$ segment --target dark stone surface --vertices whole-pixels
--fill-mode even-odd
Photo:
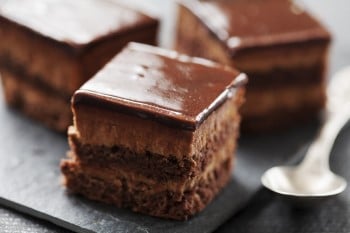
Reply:
[[[348,188],[343,194],[325,201],[311,208],[297,208],[288,201],[279,198],[260,186],[260,176],[265,169],[276,164],[285,163],[291,159],[298,159],[305,150],[305,146],[315,132],[315,124],[278,135],[245,138],[241,139],[234,178],[231,183],[205,211],[188,222],[179,222],[162,220],[88,201],[82,198],[68,195],[59,184],[59,160],[64,156],[67,146],[65,138],[61,135],[54,134],[35,123],[6,108],[2,99],[0,99],[0,118],[1,126],[0,139],[1,144],[0,155],[0,202],[4,205],[48,221],[42,221],[0,206],[0,232],[67,232],[62,228],[55,227],[52,222],[79,232],[90,232],[88,229],[98,232],[211,232],[229,218],[232,218],[219,228],[217,232],[291,232],[309,233],[350,232],[350,193]],[[306,4],[330,27],[334,37],[334,45],[331,55],[331,73],[350,63],[350,35],[348,28],[350,4],[349,0],[327,1],[306,0]],[[350,130],[346,129],[340,136],[332,154],[332,168],[350,181],[350,143]],[[165,1],[153,0],[155,7],[162,9]],[[169,42],[169,26],[162,35],[164,41]],[[171,21],[166,21],[163,27],[172,25]],[[169,15],[170,9],[162,12],[165,16]]]
[[[21,214],[12,210],[2,207],[0,209],[0,232],[5,233],[34,233],[38,232],[45,233],[60,233],[67,232],[67,229],[60,228],[54,225],[27,215]]]

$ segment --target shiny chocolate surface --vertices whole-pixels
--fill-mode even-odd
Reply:
[[[27,28],[46,37],[73,45],[77,46],[86,44],[112,34],[121,33],[135,27],[142,25],[153,24],[155,20],[147,16],[108,0],[4,0],[0,2],[0,16]]]
[[[73,107],[82,104],[94,104],[100,106],[114,107],[126,112],[135,114],[141,117],[149,117],[189,129],[193,130],[216,108],[228,98],[234,94],[234,88],[246,82],[246,76],[230,68],[219,65],[210,61],[198,58],[193,58],[170,51],[142,44],[130,43],[126,48],[89,81],[76,92],[73,98]]]
[[[181,3],[197,16],[211,31],[219,39],[233,52],[243,48],[249,48],[259,46],[265,46],[312,40],[330,40],[330,35],[324,27],[312,16],[306,12],[304,8],[296,4],[291,0],[209,0],[205,1],[193,0],[185,0]]]

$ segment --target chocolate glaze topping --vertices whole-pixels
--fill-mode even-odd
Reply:
[[[330,35],[327,31],[316,19],[311,16],[301,7],[297,5],[291,0],[210,0],[205,1],[193,0],[185,0],[181,3],[193,12],[211,31],[219,39],[230,49],[233,54],[240,49],[262,46],[269,46],[273,45],[314,40],[330,40]]]
[[[246,81],[246,76],[230,68],[199,58],[193,58],[170,51],[142,44],[130,43],[127,47],[90,80],[81,87],[73,96],[73,107],[84,104],[116,109],[142,117],[152,118],[159,121],[194,131],[208,115],[228,98],[232,96],[238,86],[243,85]]]
[[[108,0],[5,0],[0,2],[0,16],[4,18],[29,29],[46,37],[78,47],[111,35],[122,33],[130,29],[143,25],[154,24],[156,20],[133,10],[126,8]]]

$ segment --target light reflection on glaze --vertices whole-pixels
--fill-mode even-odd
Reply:
[[[194,125],[202,120],[215,108],[226,99],[230,97],[230,94],[235,85],[235,80],[239,74],[238,72],[230,69],[202,59],[193,59],[189,57],[157,48],[140,44],[132,43],[94,77],[84,85],[75,95],[75,101],[81,101],[81,97],[92,95],[96,98],[104,99],[104,97],[115,104],[121,104],[137,111],[147,111],[162,117],[172,116],[179,120],[184,120]]]
[[[210,27],[221,40],[226,40],[230,37],[229,32],[230,22],[228,17],[224,14],[222,14],[222,9],[218,6],[209,2],[210,3],[204,2],[202,2],[198,7],[198,11],[203,19],[209,19],[207,20],[206,21],[207,25]]]
[[[41,34],[59,41],[63,41],[75,44],[86,44],[100,37],[116,31],[122,31],[149,18],[139,13],[120,6],[108,0],[18,0],[4,0],[0,5],[0,15]]]
[[[243,47],[248,47],[260,45],[267,45],[292,41],[307,40],[311,38],[320,38],[329,39],[330,35],[316,20],[306,13],[304,9],[297,5],[293,1],[285,0],[212,0],[210,1],[189,0],[181,2],[186,6],[200,18],[214,34],[228,46],[233,51]]]
[[[112,96],[117,95],[125,99],[152,104],[160,106],[168,106],[168,108],[176,111],[182,109],[182,100],[177,96],[170,95],[173,92],[180,92],[182,96],[184,89],[173,87],[171,81],[163,78],[164,76],[163,70],[160,68],[164,66],[162,59],[155,56],[149,56],[145,58],[141,55],[134,60],[143,60],[146,62],[140,63],[143,65],[137,65],[131,61],[118,61],[109,64],[100,72],[96,76],[93,82],[88,83],[81,88],[84,89],[91,90],[103,93],[106,95]],[[135,56],[130,51],[128,56]],[[157,97],[162,95],[162,98]]]

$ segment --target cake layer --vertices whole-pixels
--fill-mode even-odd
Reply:
[[[66,162],[76,164],[87,169],[90,168],[93,173],[99,177],[105,179],[112,177],[126,177],[128,182],[135,184],[142,183],[149,186],[153,186],[150,192],[154,192],[154,193],[162,191],[166,189],[179,191],[193,188],[200,179],[205,179],[212,171],[217,166],[233,156],[236,146],[236,139],[238,131],[236,131],[226,137],[221,143],[222,143],[220,147],[213,148],[212,155],[204,155],[210,157],[210,161],[202,167],[200,172],[185,179],[166,179],[153,176],[149,176],[144,172],[140,172],[134,169],[129,169],[129,167],[133,165],[127,165],[123,167],[107,166],[105,164],[101,166],[97,163],[86,163],[80,160],[78,155],[76,155],[74,151],[69,151],[68,156],[69,160]],[[194,156],[198,159],[199,155]],[[107,157],[107,155],[102,155],[101,156]],[[159,186],[154,186],[159,183]],[[149,169],[148,167],[143,169]]]
[[[326,101],[325,86],[324,82],[318,84],[302,85],[300,86],[296,85],[292,85],[283,87],[281,86],[278,88],[252,88],[248,91],[246,96],[247,102],[242,108],[242,114],[247,118],[252,117],[271,116],[271,117],[275,114],[283,113],[296,114],[303,114],[305,108],[315,108],[321,110],[324,106]]]
[[[214,137],[209,141],[205,145],[198,153],[187,157],[179,158],[173,155],[163,155],[152,153],[148,151],[144,154],[136,153],[131,149],[116,145],[112,147],[108,147],[100,145],[81,144],[74,134],[69,134],[70,146],[73,151],[74,159],[78,160],[80,163],[89,164],[100,167],[102,169],[106,168],[113,169],[123,169],[140,174],[144,176],[162,181],[175,180],[183,180],[189,178],[193,178],[205,170],[207,166],[213,162],[217,158],[213,158],[219,149],[224,146],[227,140],[231,140],[236,141],[238,137],[239,121],[240,123],[239,116],[231,122],[226,122],[225,126],[220,127],[222,131],[216,132]]]
[[[72,122],[72,114],[69,105],[69,100],[56,95],[56,94],[40,87],[27,82],[24,77],[20,77],[16,74],[6,70],[1,70],[1,76],[5,98],[8,105],[20,110],[29,116],[60,132],[65,132],[67,128]]]
[[[314,85],[315,86],[310,85],[301,87],[280,88],[276,90],[266,90],[254,89],[247,93],[247,99],[249,99],[242,109],[242,114],[245,116],[240,127],[246,132],[262,132],[268,130],[279,130],[296,126],[300,124],[307,123],[318,118],[319,117],[320,111],[325,105],[326,100],[324,84]],[[250,103],[260,103],[258,104],[248,104]]]
[[[74,152],[69,152],[68,156],[71,159],[62,161],[61,166],[62,173],[64,174],[64,183],[71,192],[81,194],[90,199],[100,201],[120,207],[130,208],[135,211],[161,217],[181,220],[186,219],[200,211],[208,204],[228,181],[231,175],[234,151],[236,146],[237,128],[223,139],[222,144],[218,144],[209,162],[205,164],[201,164],[201,171],[184,179],[177,179],[177,180],[161,178],[155,175],[149,175],[141,170],[130,168],[130,164],[125,163],[124,166],[117,167],[113,166],[107,166],[104,162],[101,166],[95,160],[99,156],[106,158],[110,154],[99,154],[94,157],[94,162],[90,163],[86,163],[79,158]],[[147,167],[142,168],[155,173],[162,167]],[[141,162],[144,155],[140,155],[139,161],[133,161],[142,166]],[[159,159],[151,156],[146,163],[151,164],[153,159]],[[133,155],[127,157],[129,163],[134,162],[130,160]]]
[[[321,62],[308,66],[301,65],[289,68],[284,68],[278,67],[265,72],[249,72],[249,77],[253,81],[249,83],[249,90],[256,91],[256,89],[267,89],[276,89],[288,87],[297,87],[302,88],[311,86],[315,85],[318,86],[326,80],[324,80],[325,74],[325,66],[323,62]]]
[[[75,136],[82,145],[101,145],[112,148],[117,141],[119,147],[130,148],[137,154],[145,154],[150,153],[165,156],[172,155],[180,160],[185,157],[191,158],[194,154],[199,154],[201,149],[206,145],[207,141],[214,141],[214,137],[230,124],[234,123],[238,115],[238,109],[241,105],[243,101],[244,90],[242,88],[219,108],[212,113],[201,125],[201,127],[194,132],[169,126],[158,122],[151,119],[120,113],[95,106],[78,105],[73,109],[75,117],[75,125],[70,134]]]
[[[136,41],[153,44],[156,44],[156,37],[157,25],[156,21],[152,24],[143,28],[135,28],[116,37],[109,37],[97,43],[90,44],[78,51],[77,51],[65,44],[41,36],[19,25],[14,24],[0,17],[0,66],[7,66],[10,64],[23,68],[29,77],[34,77],[41,82],[60,92],[70,96],[87,80],[92,77],[95,73],[130,41]]]
[[[45,82],[42,82],[43,78],[38,76],[29,75],[26,70],[26,67],[16,63],[7,57],[6,59],[5,56],[0,56],[0,72],[4,72],[11,73],[13,78],[19,79],[19,81],[27,83],[29,85],[34,86],[38,89],[42,89],[42,90],[47,92],[54,96],[55,96],[64,100],[68,103],[70,103],[71,97],[72,96],[65,91],[61,91],[57,89],[56,89],[49,84]]]
[[[314,105],[310,105],[301,107],[297,112],[289,111],[281,111],[275,110],[277,111],[271,113],[271,115],[247,117],[242,120],[241,127],[244,132],[263,133],[267,131],[277,131],[282,130],[286,128],[300,127],[301,124],[305,124],[309,123],[313,121],[319,121],[320,114],[320,106]]]
[[[203,209],[226,184],[229,180],[231,175],[232,163],[233,158],[229,155],[233,153],[225,153],[228,155],[227,159],[212,169],[204,176],[195,182],[188,188],[179,188],[175,186],[175,188],[169,188],[158,182],[151,184],[130,180],[131,175],[123,176],[118,176],[113,174],[110,176],[95,174],[100,169],[97,167],[82,167],[77,163],[65,161],[61,165],[62,172],[65,176],[65,184],[70,191],[76,193],[81,194],[90,199],[100,201],[120,207],[129,208],[134,211],[148,214],[154,216],[182,220],[187,219]]]
[[[325,66],[328,59],[329,41],[306,41],[304,42],[294,43],[282,46],[273,46],[256,49],[247,49],[234,56],[232,56],[231,65],[247,72],[248,73],[266,73],[276,68],[288,70],[297,69],[306,69],[310,67],[312,68],[316,66]],[[318,77],[313,77],[317,79]]]
[[[29,31],[18,25],[12,23],[4,19],[0,18],[0,26],[2,30],[0,32],[0,66],[10,66],[23,67],[25,70],[28,76],[35,77],[43,83],[48,83],[53,89],[60,90],[67,95],[72,93],[82,84],[84,80],[79,67],[79,60],[72,54],[70,54],[68,47],[48,39]]]

